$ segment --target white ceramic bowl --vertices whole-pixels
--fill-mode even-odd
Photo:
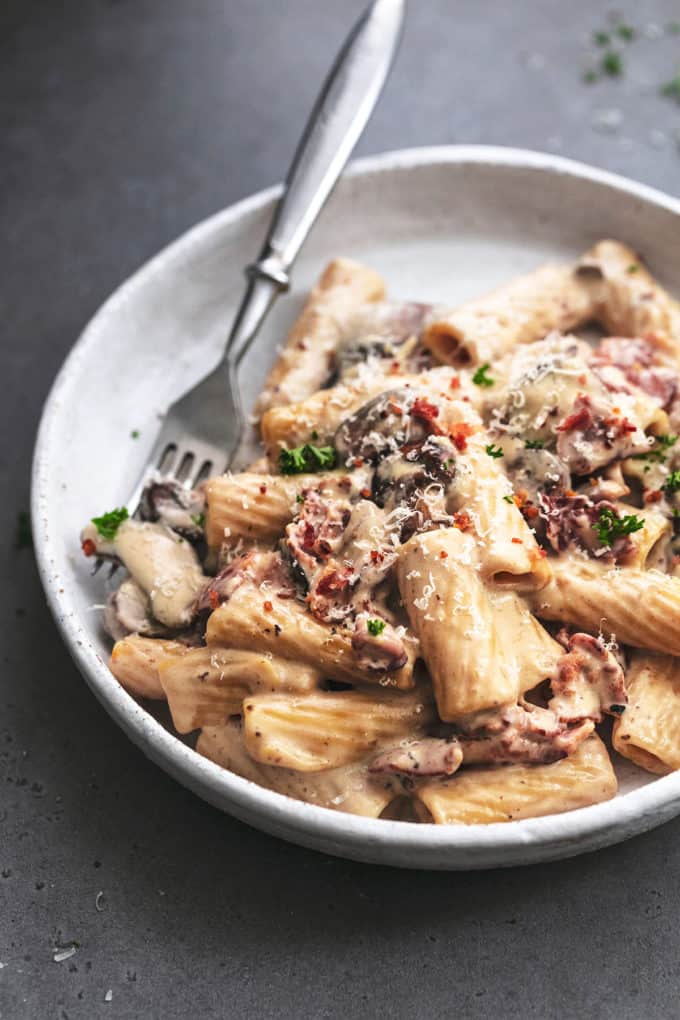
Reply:
[[[123,502],[146,458],[159,412],[216,361],[242,286],[242,268],[258,251],[278,190],[270,188],[199,224],[138,271],[101,308],[71,351],[46,402],[35,453],[32,504],[35,545],[42,579],[54,617],[79,669],[108,712],[152,760],[201,797],[250,824],[288,840],[331,853],[367,861],[418,868],[461,869],[512,865],[565,857],[619,841],[661,823],[680,811],[680,773],[656,779],[631,767],[620,766],[620,794],[611,802],[559,815],[487,826],[433,826],[360,818],[300,803],[247,782],[197,755],[126,694],[106,667],[109,648],[92,607],[103,600],[101,577],[92,577],[79,551],[78,530],[92,515]],[[554,156],[490,147],[445,147],[402,151],[357,161],[347,173],[319,221],[294,272],[294,291],[280,300],[241,376],[247,400],[255,396],[277,344],[299,309],[304,294],[328,257],[342,253],[366,261],[383,273],[396,296],[452,302],[480,292],[549,258],[571,258],[601,237],[616,237],[639,249],[662,282],[680,293],[680,203],[642,185]]]

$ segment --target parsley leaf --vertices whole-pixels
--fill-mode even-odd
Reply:
[[[644,527],[644,520],[633,514],[620,517],[610,508],[604,508],[600,512],[598,521],[591,526],[596,533],[600,542],[606,546],[611,547],[615,539],[628,535],[639,530]]]
[[[621,75],[623,70],[623,62],[620,54],[613,50],[609,50],[603,57],[601,63],[601,69],[606,75],[617,77]]]
[[[485,446],[486,454],[495,459],[503,457],[504,455],[502,448],[492,443]]]
[[[99,517],[92,518],[92,522],[96,527],[98,532],[101,537],[108,541],[113,540],[119,527],[129,516],[127,508],[122,507],[113,510],[104,514]]]
[[[507,494],[503,496],[503,500],[508,503],[510,504],[514,503],[514,499],[513,495]]]
[[[488,376],[487,373],[490,368],[490,363],[485,363],[477,369],[472,378],[472,382],[476,385],[484,387],[492,387],[496,381]]]
[[[635,37],[635,29],[631,26],[625,23],[620,23],[616,28],[617,35],[626,42],[631,42]]]
[[[607,32],[603,31],[596,31],[593,35],[593,40],[597,46],[607,46],[610,42],[610,36]]]
[[[635,263],[631,263],[627,268],[626,271],[629,274],[633,274],[639,271],[639,264]]]
[[[675,470],[670,473],[661,487],[662,491],[668,495],[676,493],[680,488],[680,470]]]
[[[545,443],[541,440],[525,440],[525,448],[528,449],[535,449],[533,450],[543,449]]]
[[[288,450],[283,448],[280,452],[279,465],[281,473],[287,475],[298,474],[308,472],[315,472],[336,467],[336,455],[333,446],[318,447],[308,443],[302,446]]]
[[[378,619],[369,619],[367,622],[367,626],[369,633],[373,636],[380,636],[383,632],[386,625],[385,621]]]
[[[632,459],[641,460],[657,463],[664,463],[666,460],[666,450],[675,445],[678,439],[677,435],[666,434],[662,435],[654,436],[655,444],[648,452],[633,455]]]
[[[680,103],[680,72],[676,76],[661,87],[660,91],[662,95],[676,100],[676,102]]]
[[[205,513],[200,513],[196,515],[191,515],[191,519],[195,526],[200,529],[204,528],[205,520]]]

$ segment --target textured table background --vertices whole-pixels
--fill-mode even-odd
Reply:
[[[29,550],[15,547],[17,513],[28,506],[28,466],[40,407],[61,361],[86,321],[109,292],[145,259],[197,220],[281,177],[320,79],[363,0],[21,0],[4,0],[0,11],[1,217],[4,254],[0,276],[2,543],[0,729],[0,1018],[98,1018],[345,1017],[654,1018],[679,1015],[680,820],[622,846],[560,865],[466,875],[397,872],[326,858],[262,836],[199,802],[147,761],[113,725],[75,672],[47,613]],[[359,151],[444,142],[491,142],[560,151],[677,193],[680,189],[680,107],[657,92],[680,64],[680,36],[664,28],[680,11],[677,2],[620,2],[640,38],[624,48],[625,75],[587,86],[580,78],[592,58],[587,41],[606,21],[609,6],[582,1],[413,0],[400,61]],[[55,945],[79,942],[74,957],[54,963]]]

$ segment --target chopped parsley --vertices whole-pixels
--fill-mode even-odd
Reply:
[[[509,504],[513,504],[514,502],[514,496],[509,494],[507,494],[503,496],[503,500]]]
[[[314,429],[311,434],[311,439],[315,441],[318,440],[319,436],[318,431]]]
[[[33,542],[30,516],[27,511],[20,511],[17,516],[17,523],[15,543],[16,549],[33,548]]]
[[[613,50],[609,50],[604,55],[601,62],[601,68],[602,72],[610,76],[617,77],[621,75],[623,70],[623,62],[620,54]]]
[[[304,503],[304,496],[300,493],[299,492],[296,496],[296,503],[300,504]]]
[[[541,440],[525,440],[525,448],[535,450],[539,449],[543,449],[545,443]]]
[[[122,507],[113,510],[98,517],[92,518],[92,522],[95,526],[100,536],[109,542],[113,540],[119,527],[129,516],[127,508]]]
[[[616,32],[619,37],[620,38],[627,42],[631,42],[635,37],[636,33],[634,27],[622,22],[616,28]]]
[[[600,512],[598,521],[592,526],[602,544],[606,546],[611,547],[615,539],[634,533],[644,527],[644,520],[633,514],[620,517],[610,508],[604,508]]]
[[[373,636],[380,636],[383,632],[386,625],[385,621],[378,619],[369,619],[367,622],[367,626],[369,633]]]
[[[475,385],[485,387],[490,387],[495,384],[495,380],[489,377],[487,373],[490,368],[490,363],[485,363],[476,370],[472,378],[472,381]]]
[[[191,515],[191,519],[195,526],[200,529],[204,528],[205,520],[205,513],[200,513],[196,515]]]
[[[635,263],[631,263],[627,268],[626,271],[629,274],[633,274],[639,271],[639,264]]]
[[[487,455],[495,459],[503,457],[504,455],[502,448],[493,444],[487,444],[485,448]]]
[[[663,85],[660,90],[662,95],[676,100],[676,102],[680,103],[680,71],[676,76]]]
[[[137,439],[141,436],[139,430],[135,429],[131,431],[130,436],[133,439]]]
[[[666,434],[653,437],[656,445],[647,452],[633,455],[633,459],[647,461],[655,463],[664,463],[666,459],[666,451],[671,447],[675,445],[678,439],[677,435]]]
[[[609,33],[600,30],[593,33],[593,39],[594,43],[598,46],[605,46],[609,45],[610,41],[610,37]]]
[[[288,475],[319,471],[333,468],[336,464],[336,456],[334,448],[330,446],[318,447],[308,443],[302,446],[288,450],[283,448],[280,452],[279,465],[282,474]]]
[[[680,470],[676,470],[671,472],[666,480],[661,487],[662,491],[668,495],[676,493],[680,488]]]
[[[667,34],[675,35],[680,34],[680,22],[676,21],[670,21],[666,27]]]

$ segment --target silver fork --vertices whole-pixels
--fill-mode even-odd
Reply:
[[[128,501],[128,511],[133,515],[138,511],[141,494],[151,474],[179,481],[190,489],[210,474],[221,473],[232,464],[243,433],[244,419],[238,393],[237,368],[278,295],[288,289],[290,269],[318,215],[336,183],[371,114],[384,85],[399,44],[404,17],[405,0],[374,0],[353,28],[335,62],[317,100],[296,151],[259,259],[246,268],[247,286],[218,367],[169,407],[146,466]]]

